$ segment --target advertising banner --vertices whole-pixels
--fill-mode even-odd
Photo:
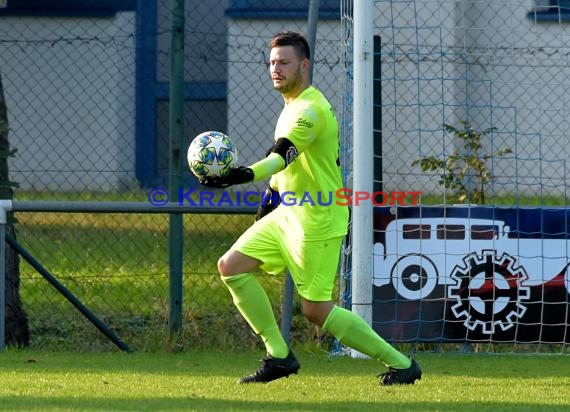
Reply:
[[[451,207],[375,207],[374,221],[373,286],[373,327],[387,339],[398,342],[453,342],[468,341],[521,342],[570,342],[570,210],[562,208],[526,208],[470,207],[455,206]]]

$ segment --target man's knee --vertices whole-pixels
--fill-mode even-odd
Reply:
[[[224,255],[218,259],[217,266],[219,274],[223,277],[231,275],[230,270],[230,268],[225,257],[225,255]]]
[[[246,255],[236,250],[230,249],[219,259],[217,265],[219,274],[224,277],[235,275],[255,270],[260,267],[261,262]]]
[[[217,266],[219,274],[223,277],[227,277],[241,273],[236,270],[239,265],[240,261],[239,257],[236,252],[230,249],[223,255],[218,259]]]

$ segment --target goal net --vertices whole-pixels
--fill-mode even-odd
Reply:
[[[569,94],[570,1],[462,1],[416,0],[359,2],[341,1],[342,52],[345,83],[341,123],[346,184],[358,188],[374,181],[367,199],[357,206],[353,201],[351,229],[342,269],[341,302],[363,315],[383,337],[395,343],[465,345],[469,348],[501,344],[517,349],[568,350],[570,301],[570,214],[568,210]],[[373,101],[369,106],[359,94],[362,86],[373,89]],[[358,64],[372,64],[372,78],[366,78]],[[362,153],[362,140],[372,141],[373,153]],[[370,131],[360,129],[363,118],[371,121]]]

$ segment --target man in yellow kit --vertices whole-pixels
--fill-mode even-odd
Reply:
[[[336,337],[341,343],[373,358],[381,360],[389,369],[381,375],[381,385],[412,384],[421,377],[421,370],[417,362],[405,356],[384,340],[359,315],[333,304],[332,296],[342,241],[347,232],[349,209],[335,198],[337,190],[342,187],[339,153],[338,124],[332,107],[322,93],[309,83],[310,53],[306,39],[298,33],[284,31],[275,35],[270,42],[270,71],[274,88],[282,94],[285,104],[276,126],[273,147],[266,157],[250,166],[233,168],[227,176],[203,179],[201,183],[209,187],[223,187],[271,178],[270,183],[256,221],[219,260],[218,267],[221,277],[231,294],[235,305],[252,328],[262,338],[268,354],[256,372],[240,379],[240,383],[268,382],[297,373],[301,365],[281,334],[266,292],[252,272],[260,268],[269,273],[277,274],[288,268],[301,298],[304,317]],[[286,193],[297,201],[281,203],[279,193]]]

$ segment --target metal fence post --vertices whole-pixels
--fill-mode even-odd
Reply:
[[[6,303],[5,299],[6,287],[6,260],[5,256],[6,240],[5,241],[7,218],[8,213],[12,208],[12,200],[0,200],[0,352],[4,350],[5,344],[5,317],[6,313],[5,309]]]
[[[6,313],[5,309],[6,301],[5,303],[6,281],[6,273],[5,248],[6,244],[5,240],[6,226],[6,212],[2,209],[0,212],[0,352],[4,349],[5,344],[4,340],[5,334],[5,317]]]
[[[179,202],[179,191],[182,187],[183,177],[184,127],[184,26],[185,22],[184,13],[184,0],[172,0],[171,24],[172,28],[171,49],[170,98],[170,112],[169,117],[170,139],[169,184],[169,192],[172,202]],[[183,250],[183,219],[181,214],[171,214],[169,218],[169,260],[170,282],[170,307],[169,320],[171,339],[176,342],[182,328]]]

